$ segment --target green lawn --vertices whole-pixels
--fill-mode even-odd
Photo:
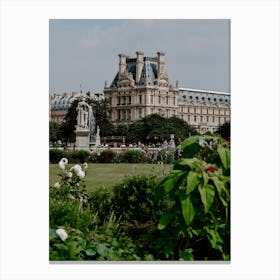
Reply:
[[[127,164],[122,163],[118,164],[89,164],[86,174],[85,181],[89,192],[94,191],[98,187],[102,186],[110,188],[112,186],[116,183],[120,181],[126,176],[135,174],[148,175],[148,174],[155,175],[158,177],[162,177],[168,174],[172,168],[172,165],[144,164]],[[50,185],[52,185],[60,179],[58,175],[61,171],[57,164],[49,164]],[[73,166],[72,164],[67,167]]]

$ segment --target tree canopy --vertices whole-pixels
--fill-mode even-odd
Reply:
[[[157,114],[153,114],[131,124],[128,129],[127,135],[127,142],[137,142],[139,141],[143,143],[154,143],[161,142],[165,140],[170,138],[170,134],[174,134],[176,140],[183,139],[189,136],[189,133],[196,134],[195,129],[190,126],[183,120],[177,117],[165,118]]]

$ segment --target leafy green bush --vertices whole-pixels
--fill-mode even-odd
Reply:
[[[115,185],[113,188],[112,206],[114,211],[117,216],[121,216],[123,221],[131,221],[146,222],[155,219],[155,214],[154,212],[156,203],[154,197],[156,185],[155,179],[152,177],[148,177],[137,175],[138,176],[129,177],[125,178],[121,183]]]
[[[92,212],[97,214],[97,218],[102,222],[106,220],[111,213],[111,195],[109,191],[105,188],[104,187],[100,187],[95,191],[90,194],[89,201],[89,206]]]
[[[119,230],[119,223],[113,213],[111,214],[106,222],[100,227],[96,227],[90,231],[82,231],[68,227],[50,228],[50,260],[140,260],[140,257],[136,255],[135,245],[132,239]]]
[[[157,245],[162,258],[191,260],[196,259],[207,260],[211,259],[218,260],[228,260],[230,257],[229,235],[230,231],[229,210],[230,204],[230,150],[225,141],[220,138],[209,136],[205,138],[198,136],[194,136],[185,140],[180,147],[183,151],[183,158],[177,161],[171,174],[161,182],[158,194],[157,199],[168,197],[173,200],[173,204],[166,213],[161,216],[158,224],[158,228],[161,232],[161,237],[157,241]],[[210,163],[206,162],[205,159],[209,159]]]
[[[50,149],[49,152],[49,159],[50,163],[55,163],[55,164],[59,162],[62,158],[66,157],[66,155],[65,151],[58,149]]]
[[[90,154],[89,151],[83,150],[77,150],[79,151],[68,152],[69,161],[72,163],[80,163],[89,162],[90,158]]]
[[[135,150],[127,150],[120,154],[120,162],[129,163],[142,163],[147,161],[145,154],[143,151]]]
[[[91,213],[88,208],[87,201],[88,203],[88,195],[83,179],[85,175],[85,171],[87,164],[83,165],[83,167],[79,165],[75,165],[69,169],[65,169],[68,162],[67,158],[62,158],[59,165],[62,170],[60,175],[61,179],[60,182],[55,183],[54,187],[50,187],[50,201],[49,205],[50,211],[50,227],[62,226],[62,225],[83,230],[87,229],[91,223],[92,217]]]
[[[92,213],[89,208],[85,209],[81,209],[80,205],[76,202],[69,199],[65,200],[60,200],[56,198],[50,198],[49,209],[50,209],[49,213],[50,217],[49,221],[51,229],[52,228],[63,226],[68,227],[79,229],[82,231],[85,231],[91,226],[93,219]]]

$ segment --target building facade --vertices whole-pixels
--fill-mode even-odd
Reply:
[[[136,52],[137,58],[131,58],[122,54],[119,55],[119,71],[108,88],[105,84],[104,92],[104,96],[109,99],[112,109],[111,121],[116,125],[124,124],[126,125],[152,114],[156,113],[166,117],[176,116],[179,112],[179,107],[178,103],[179,97],[179,88],[176,86],[174,87],[170,84],[168,76],[164,68],[165,60],[164,62],[165,54],[158,51],[157,57],[144,57],[143,52]]]
[[[208,131],[213,132],[217,130],[219,126],[225,123],[230,121],[230,94],[222,92],[208,91],[193,89],[184,88],[180,88],[179,99],[178,103],[179,105],[179,110],[178,117],[182,118],[186,122],[197,129],[200,133],[204,133]]]
[[[105,83],[104,96],[109,99],[112,107],[112,112],[111,121],[116,125],[124,124],[126,125],[152,114],[156,113],[162,116],[167,117],[178,116],[194,127],[201,133],[216,131],[220,125],[230,120],[230,93],[184,88],[178,88],[178,81],[174,87],[169,81],[168,75],[165,71],[165,54],[159,51],[156,57],[145,57],[143,52],[136,52],[136,58],[131,58],[123,54],[119,54],[119,70],[109,87]]]
[[[107,98],[110,102],[112,109],[111,120],[114,125],[128,125],[147,116],[155,113],[165,117],[170,117],[175,116],[181,118],[201,133],[209,132],[215,132],[219,126],[230,120],[230,93],[203,90],[186,88],[179,88],[177,81],[174,87],[170,82],[168,76],[165,70],[165,54],[159,51],[156,57],[146,57],[143,52],[138,51],[135,58],[131,58],[123,54],[119,54],[119,70],[109,87],[106,82],[103,93],[98,93],[86,94],[89,96],[98,99]],[[65,93],[61,95],[55,94],[50,95],[50,120],[61,123],[73,101],[77,98],[85,94],[74,92],[70,94]]]

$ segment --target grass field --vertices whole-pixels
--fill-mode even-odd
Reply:
[[[97,188],[101,186],[109,188],[118,182],[119,182],[126,176],[135,174],[148,175],[155,175],[160,178],[165,176],[172,170],[172,165],[144,164],[127,164],[122,163],[118,164],[89,164],[86,174],[85,181],[87,187],[89,192],[93,191]],[[50,185],[53,186],[55,182],[59,181],[60,177],[58,175],[61,171],[56,164],[49,164],[49,177]],[[71,167],[72,165],[67,166]]]

